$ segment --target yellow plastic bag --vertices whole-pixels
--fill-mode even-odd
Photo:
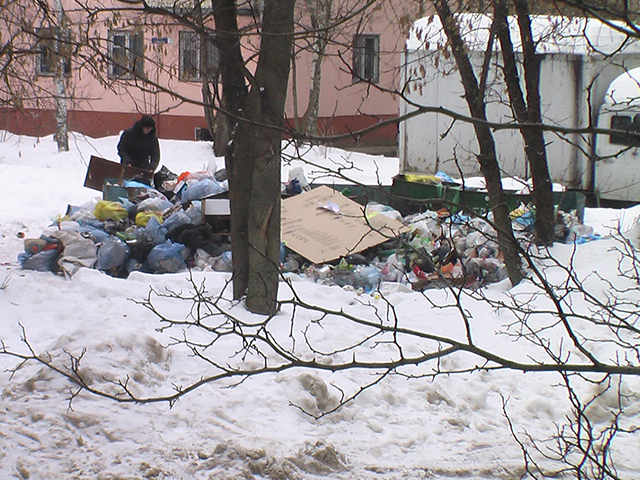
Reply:
[[[155,217],[159,223],[163,223],[163,217],[162,212],[154,211],[144,211],[136,213],[135,221],[136,225],[140,227],[145,227],[150,219],[151,217]]]
[[[108,220],[118,221],[128,217],[128,213],[126,209],[123,205],[118,202],[102,200],[95,205],[94,214],[97,219],[101,221]]]
[[[442,184],[442,179],[434,175],[412,174],[405,174],[404,177],[408,182],[422,183],[430,185],[438,185]]]

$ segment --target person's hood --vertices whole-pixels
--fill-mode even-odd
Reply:
[[[155,122],[152,117],[148,115],[144,115],[141,119],[137,121],[135,125],[136,129],[141,131],[143,127],[150,127],[155,130]]]

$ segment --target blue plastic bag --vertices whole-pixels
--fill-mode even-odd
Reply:
[[[56,271],[58,266],[57,261],[60,255],[59,251],[55,250],[44,250],[34,255],[30,255],[26,253],[19,254],[18,259],[23,269],[39,271],[43,272],[48,271]]]
[[[182,203],[186,203],[195,200],[201,199],[208,196],[217,194],[226,191],[225,185],[212,179],[206,178],[188,186],[181,197]]]
[[[166,242],[166,238],[167,230],[160,223],[156,218],[152,216],[149,220],[146,226],[138,229],[137,228],[136,235],[139,239],[145,239],[154,244],[154,245],[158,245],[162,244]]]
[[[130,249],[125,242],[114,236],[110,236],[99,248],[97,254],[97,259],[95,267],[99,270],[108,271],[123,265],[128,258],[130,253]]]
[[[165,243],[155,246],[150,252],[147,257],[147,263],[150,270],[156,273],[175,273],[185,269],[187,266],[184,259],[183,253],[186,249],[186,245],[171,242],[171,240],[167,240]]]

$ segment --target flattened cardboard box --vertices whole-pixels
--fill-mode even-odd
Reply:
[[[319,264],[331,261],[352,253],[357,253],[398,236],[403,229],[403,223],[379,213],[366,219],[364,215],[364,207],[326,186],[322,186],[289,198],[282,201],[282,239],[287,247],[315,264]],[[323,207],[332,207],[336,212]]]

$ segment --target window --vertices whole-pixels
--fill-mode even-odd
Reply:
[[[352,74],[353,82],[365,81],[375,83],[379,81],[380,42],[380,35],[367,34],[365,35],[358,35],[354,36],[353,49],[353,69]]]
[[[246,15],[259,17],[262,13],[264,0],[236,0],[237,11],[238,15]]]
[[[625,115],[616,115],[611,118],[611,123],[610,128],[616,130],[621,130],[640,134],[640,114],[633,117]],[[640,146],[640,138],[622,133],[612,133],[609,137],[610,144],[615,144],[635,147]]]
[[[59,53],[62,48],[63,50],[69,39],[69,33],[67,32],[61,36],[58,35],[59,29],[55,28],[40,28],[37,32],[38,40],[36,46],[37,57],[36,58],[36,71],[37,75],[46,76],[54,76],[56,72],[57,62],[59,58]],[[68,54],[64,60],[64,76],[70,76],[71,72],[71,63]]]
[[[144,74],[143,48],[143,37],[141,33],[130,31],[119,31],[110,33],[110,55],[111,63],[109,69],[109,78],[118,79],[131,79]]]
[[[182,31],[180,34],[180,67],[179,76],[180,80],[187,82],[201,81],[205,78],[213,78],[217,76],[219,64],[219,56],[217,47],[214,44],[214,39],[207,39],[204,43],[198,33],[190,31]]]

